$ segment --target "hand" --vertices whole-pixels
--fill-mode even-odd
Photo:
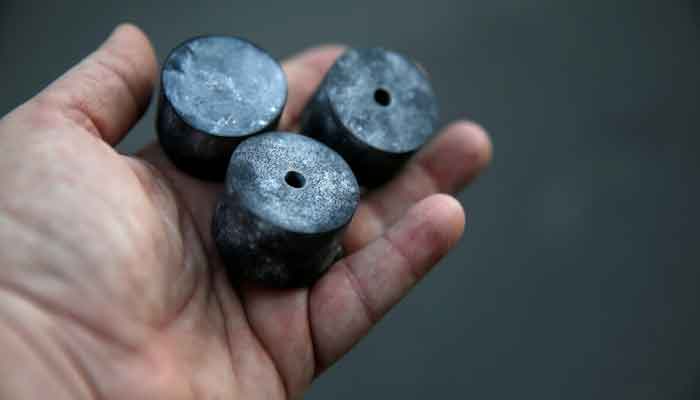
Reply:
[[[154,143],[136,157],[121,155],[113,149],[147,108],[157,74],[157,61],[147,38],[137,28],[127,25],[119,27],[101,48],[33,98],[0,120],[0,355],[0,398],[102,399],[299,398],[315,377],[350,349],[444,255],[463,233],[464,212],[455,198],[439,193],[459,191],[490,161],[490,139],[478,126],[462,121],[449,126],[407,165],[404,171],[389,184],[365,195],[343,241],[347,254],[312,289],[272,290],[245,285],[234,290],[227,281],[210,236],[210,219],[221,184],[200,182],[177,171]],[[289,98],[280,128],[294,130],[303,107],[342,48],[324,47],[305,52],[283,64],[289,80]]]

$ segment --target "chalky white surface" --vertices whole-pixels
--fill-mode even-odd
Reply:
[[[438,129],[438,109],[435,96],[428,80],[413,62],[397,53],[379,48],[347,50],[336,62],[329,72],[327,79],[327,96],[336,116],[349,132],[365,143],[379,150],[400,153],[415,151]],[[387,106],[379,105],[374,99],[374,92],[379,89],[384,90],[389,93],[392,102]]]
[[[218,36],[210,36],[192,39],[178,46],[168,57],[165,63],[162,75],[162,83],[164,92],[177,113],[191,126],[200,131],[220,136],[241,136],[256,132],[266,127],[279,116],[286,100],[286,78],[278,63],[266,53],[251,43],[234,37]]]
[[[291,231],[314,234],[332,231],[346,225],[352,217],[359,200],[359,188],[351,169],[339,155],[324,145],[312,139],[298,134],[273,132],[264,134],[248,139],[238,146],[232,157],[226,182],[227,195],[235,192],[244,207],[258,216],[262,221]],[[303,188],[296,188],[287,184],[285,177],[289,171],[295,171],[304,176],[305,182]]]

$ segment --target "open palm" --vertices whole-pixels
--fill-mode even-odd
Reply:
[[[177,171],[154,143],[136,157],[122,155],[113,149],[147,108],[159,67],[147,38],[137,28],[127,25],[119,27],[103,46],[53,84],[0,121],[0,398],[103,399],[298,398],[317,375],[349,350],[459,239],[465,222],[462,208],[454,198],[440,193],[460,190],[489,162],[491,149],[487,136],[478,126],[465,122],[451,124],[390,183],[365,195],[343,241],[347,255],[310,289],[274,290],[245,285],[233,288],[227,280],[210,237],[210,219],[221,184],[201,182]],[[303,107],[342,48],[324,47],[307,51],[284,64],[289,83],[289,100],[281,124],[284,130],[294,130]]]

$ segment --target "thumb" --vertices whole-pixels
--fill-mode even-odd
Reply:
[[[81,128],[113,145],[117,144],[138,120],[147,108],[157,75],[158,65],[154,51],[146,35],[138,28],[128,23],[117,27],[107,40],[94,52],[46,88],[26,104],[30,114],[38,112],[47,115],[57,116],[65,121],[74,123]]]

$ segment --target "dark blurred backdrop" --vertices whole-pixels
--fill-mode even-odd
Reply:
[[[345,359],[323,376],[309,393],[309,399],[403,398],[538,399],[700,399],[700,247],[698,227],[700,72],[700,5],[692,0],[540,1],[529,0],[393,1],[178,1],[0,1],[0,110],[3,114],[32,95],[96,47],[119,21],[134,21],[150,35],[161,60],[179,41],[200,33],[228,33],[248,37],[281,58],[316,43],[337,42],[357,46],[380,45],[407,53],[429,69],[441,100],[444,122],[463,116],[481,122],[494,136],[495,156],[492,168],[475,184],[458,196],[469,212],[469,227],[459,247]],[[154,106],[120,148],[130,152],[153,139]]]

